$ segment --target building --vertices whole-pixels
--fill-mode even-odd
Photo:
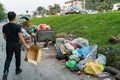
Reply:
[[[64,10],[65,10],[71,7],[75,6],[82,7],[82,3],[83,5],[82,1],[78,0],[69,0],[71,1],[66,1],[64,7],[63,5]]]

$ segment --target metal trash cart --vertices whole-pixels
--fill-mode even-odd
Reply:
[[[38,30],[37,33],[36,38],[38,39],[35,41],[40,42],[52,41],[54,44],[55,40],[55,34],[54,30]]]
[[[54,30],[38,30],[37,35],[37,41],[40,42],[47,40],[45,39],[52,41],[56,40],[55,39],[55,34]]]

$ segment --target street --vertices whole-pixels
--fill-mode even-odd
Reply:
[[[62,62],[56,59],[56,52],[53,46],[50,45],[48,50],[46,49],[42,49],[41,47],[42,53],[42,57],[41,62],[37,65],[30,63],[24,61],[25,56],[26,52],[27,51],[22,51],[21,54],[21,67],[23,71],[21,74],[17,75],[15,73],[15,60],[14,55],[10,66],[8,77],[8,80],[102,80],[104,79],[100,79],[93,76],[83,75],[85,74],[81,75],[83,74],[79,75],[77,75],[77,73],[72,72],[68,69],[65,67],[65,63]],[[0,70],[0,77],[1,79],[3,74],[3,70],[5,59],[6,54],[5,50],[5,46],[6,44],[4,40],[2,35],[2,31],[0,33],[0,39],[1,37],[0,42],[0,65],[1,63]],[[2,25],[1,23],[0,26],[0,30],[2,30]],[[41,46],[40,42],[39,44],[38,42],[38,46]],[[113,80],[115,79],[110,79]]]

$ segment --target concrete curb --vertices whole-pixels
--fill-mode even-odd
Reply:
[[[120,74],[116,74],[118,75],[115,75],[115,80],[120,80]]]
[[[117,69],[110,66],[108,66],[107,69],[107,71],[114,75],[115,75],[115,80],[120,80],[120,70]]]

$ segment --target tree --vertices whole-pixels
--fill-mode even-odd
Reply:
[[[53,8],[50,4],[48,7],[49,8],[48,13],[49,15],[53,15],[54,13],[53,12]]]
[[[106,3],[106,2],[103,2],[99,3],[96,7],[96,9],[100,11],[109,9],[109,4]]]
[[[104,2],[104,0],[100,0],[100,2]]]
[[[56,15],[58,12],[59,14],[61,9],[59,4],[54,4],[54,6],[49,5],[48,7],[49,9],[49,14],[52,15]]]
[[[86,9],[96,9],[96,4],[99,2],[96,0],[90,0],[86,1],[86,3],[85,7],[86,5]]]
[[[119,3],[119,0],[86,0],[86,9],[90,9],[101,10],[99,11],[104,10],[111,10],[114,3]]]
[[[5,9],[4,9],[2,4],[0,2],[0,22],[5,19],[6,19],[6,16]]]
[[[61,8],[59,4],[54,4],[54,8],[56,13],[60,13]]]
[[[43,18],[45,13],[45,8],[41,6],[40,5],[37,9],[38,14],[40,15],[41,14]]]
[[[34,17],[38,16],[37,15],[37,11],[34,11],[33,14]]]

